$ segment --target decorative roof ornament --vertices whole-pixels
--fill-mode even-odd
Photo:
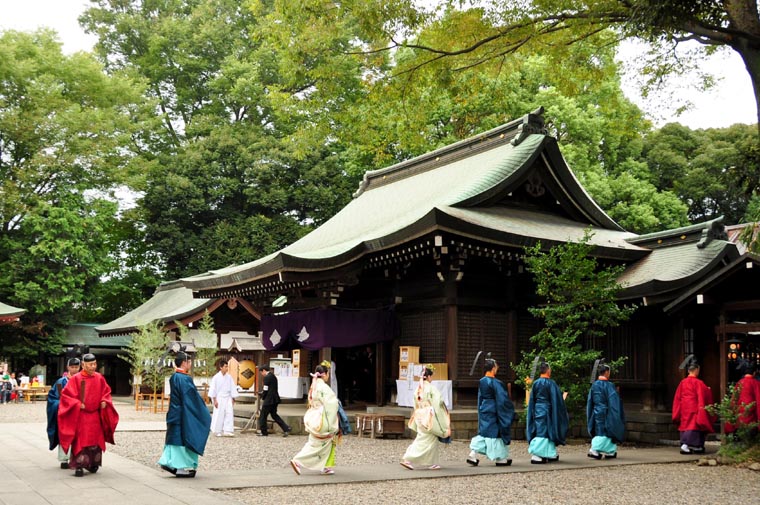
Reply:
[[[547,135],[548,133],[545,127],[545,120],[543,116],[544,108],[545,107],[541,106],[530,113],[526,114],[522,119],[522,123],[518,126],[516,136],[511,140],[512,145],[517,146],[531,134],[538,134]]]
[[[721,240],[728,241],[728,235],[723,221],[724,217],[722,216],[717,218],[709,223],[709,227],[705,227],[702,231],[702,234],[700,240],[697,244],[697,248],[702,249],[706,247],[712,240]]]

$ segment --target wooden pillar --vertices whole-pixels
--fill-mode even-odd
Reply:
[[[719,343],[720,381],[720,387],[719,396],[713,400],[719,401],[727,394],[728,368],[727,343],[726,341],[725,314],[721,313],[719,317],[719,323],[717,339]]]
[[[375,353],[375,365],[376,401],[377,405],[381,406],[385,405],[385,397],[386,387],[384,370],[386,370],[386,343],[382,342],[376,344]]]
[[[458,349],[458,307],[457,303],[458,283],[456,279],[456,272],[451,272],[446,277],[444,289],[446,302],[445,309],[445,347],[446,361],[448,365],[449,379],[455,383],[458,379],[458,366],[459,362]],[[452,402],[454,406],[458,403],[457,389],[453,387]]]

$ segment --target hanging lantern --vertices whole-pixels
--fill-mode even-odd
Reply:
[[[728,348],[728,354],[727,356],[729,361],[736,361],[740,355],[742,344],[742,340],[735,337],[733,337],[726,341]]]

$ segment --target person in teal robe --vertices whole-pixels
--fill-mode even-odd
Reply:
[[[492,359],[485,359],[485,376],[480,379],[478,395],[478,433],[471,441],[470,447],[471,451],[465,462],[476,467],[479,463],[478,455],[484,455],[498,466],[509,466],[513,462],[509,457],[509,446],[511,442],[511,428],[515,413],[513,404],[503,383],[495,377],[499,367],[496,361]]]
[[[544,362],[539,366],[540,378],[535,380],[532,385],[527,411],[527,419],[526,436],[529,443],[528,451],[531,455],[531,464],[542,464],[558,461],[559,457],[556,449],[556,445],[565,445],[569,423],[569,419],[564,400],[564,396],[556,382],[551,379],[551,368],[548,363]]]
[[[164,451],[158,463],[163,469],[179,477],[194,477],[198,466],[198,459],[204,452],[211,424],[211,418],[207,406],[198,392],[189,373],[192,362],[184,352],[179,351],[175,359],[176,370],[170,379],[170,401],[166,419],[167,427]]]
[[[622,401],[613,383],[609,382],[610,366],[602,364],[599,368],[599,375],[592,385],[588,396],[586,409],[588,433],[592,436],[591,448],[587,456],[595,459],[616,458],[617,454],[617,444],[624,440],[625,432],[625,419]]]
[[[52,386],[47,397],[47,432],[49,443],[49,449],[52,450],[58,447],[58,458],[61,469],[69,469],[70,450],[65,453],[60,446],[58,430],[58,413],[60,402],[61,392],[68,382],[69,378],[79,373],[82,364],[78,358],[70,358],[67,363],[67,373],[58,379]]]

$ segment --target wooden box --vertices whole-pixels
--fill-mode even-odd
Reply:
[[[432,380],[448,380],[448,367],[447,363],[432,363],[434,370]]]
[[[411,368],[413,375],[413,380],[419,380],[422,372],[422,365],[418,363],[400,363],[399,368],[399,380],[407,380],[408,378],[409,371]]]
[[[399,357],[399,363],[407,363],[411,362],[415,363],[419,363],[419,353],[420,347],[416,346],[400,346]]]
[[[292,352],[292,376],[297,377],[306,377],[309,372],[308,367],[307,359],[307,355],[304,350],[300,349],[294,349]]]

